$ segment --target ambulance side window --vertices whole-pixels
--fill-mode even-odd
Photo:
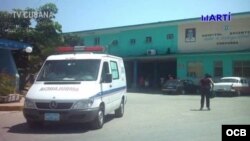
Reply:
[[[101,79],[103,80],[105,78],[106,74],[110,73],[109,69],[109,65],[108,62],[104,62],[103,65]]]
[[[118,79],[119,79],[119,74],[117,62],[113,61],[110,62],[111,67],[111,71],[113,79],[113,80]]]

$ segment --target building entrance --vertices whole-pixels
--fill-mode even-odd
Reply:
[[[161,85],[162,82],[167,80],[169,75],[170,75],[174,78],[176,78],[177,72],[177,63],[176,59],[172,59],[171,57],[171,59],[143,60],[137,60],[125,61],[125,66],[127,78],[127,83],[128,88],[135,87],[135,88],[144,87],[159,89]],[[146,87],[145,85],[145,81],[147,81],[148,85]]]

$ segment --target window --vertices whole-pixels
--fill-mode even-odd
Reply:
[[[82,44],[80,44],[84,46],[85,44],[85,40],[86,39],[82,38]]]
[[[245,79],[241,79],[240,82],[244,84],[247,84],[247,80]]]
[[[236,76],[246,77],[250,77],[250,61],[234,61],[233,64],[233,75]]]
[[[148,36],[147,38],[146,36],[146,43],[151,43],[152,41],[152,37]]]
[[[174,38],[174,34],[167,34],[166,38],[168,39],[166,40],[172,40]]]
[[[202,77],[203,73],[203,67],[201,62],[189,62],[187,66],[188,67],[187,70],[187,76],[190,77]]]
[[[38,76],[37,81],[93,81],[97,80],[98,73],[100,62],[100,60],[89,59],[91,60],[85,59],[87,60],[50,60],[45,63],[41,71]]]
[[[100,38],[98,37],[97,36],[94,40],[94,45],[99,45],[100,43]]]
[[[110,73],[109,69],[109,65],[108,62],[104,62],[103,65],[102,72],[102,76],[101,77],[103,81],[104,79],[106,75],[106,74]]]
[[[130,44],[133,45],[137,42],[136,41],[135,39],[130,39]]]
[[[110,62],[112,76],[113,80],[115,79],[119,79],[119,73],[118,69],[117,62],[113,61]]]
[[[113,40],[112,43],[113,46],[117,46],[118,44],[118,40]]]
[[[214,64],[214,76],[217,77],[222,77],[223,75],[223,65],[222,61],[215,61]]]

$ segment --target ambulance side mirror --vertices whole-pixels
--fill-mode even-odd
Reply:
[[[106,74],[105,74],[103,79],[102,82],[103,83],[111,83],[112,81],[112,74],[108,73]]]

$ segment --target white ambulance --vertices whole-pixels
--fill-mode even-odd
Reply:
[[[126,78],[124,64],[122,58],[105,54],[99,54],[88,52],[91,51],[101,51],[104,49],[99,46],[94,46],[92,47],[61,47],[56,50],[60,52],[69,52],[78,50],[89,51],[84,53],[83,52],[79,53],[61,54],[49,56],[46,60],[38,74],[37,78],[32,86],[29,90],[25,98],[23,113],[29,127],[37,127],[46,122],[89,122],[95,130],[103,127],[105,115],[115,112],[116,117],[122,117],[124,113],[124,106],[127,100],[126,93]]]

